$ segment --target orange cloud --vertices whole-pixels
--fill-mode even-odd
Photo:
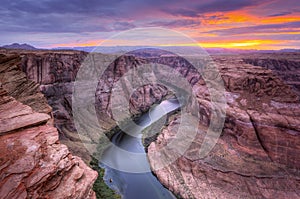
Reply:
[[[294,22],[300,21],[300,16],[280,16],[278,17],[270,17],[263,19],[260,20],[260,23],[265,24],[272,24],[279,23]]]
[[[207,20],[203,20],[204,24],[211,25],[218,25],[222,24],[225,25],[229,25],[229,27],[227,28],[234,27],[235,23],[236,25],[240,25],[242,23],[254,23],[257,21],[257,17],[248,13],[244,11],[232,11],[234,12],[222,13],[215,13],[207,15],[206,16]],[[221,18],[217,20],[215,19],[210,19],[211,16],[222,16]]]

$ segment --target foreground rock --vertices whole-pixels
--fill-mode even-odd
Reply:
[[[225,124],[221,136],[212,151],[205,158],[200,158],[199,151],[208,127],[211,109],[209,95],[203,85],[198,83],[192,88],[196,93],[200,108],[199,131],[185,154],[163,169],[153,171],[160,181],[173,192],[184,198],[300,198],[300,176],[300,127],[300,108],[299,99],[295,92],[270,70],[247,64],[242,61],[242,57],[224,56],[214,57],[226,86],[227,107]],[[157,163],[157,159],[153,159],[155,153],[163,148],[167,149],[166,153],[175,156],[180,156],[176,150],[169,150],[166,146],[174,140],[180,123],[180,115],[176,115],[169,124],[148,148],[148,155],[153,169]]]
[[[0,82],[0,148],[1,152],[0,157],[0,198],[96,198],[92,188],[93,184],[98,174],[90,168],[79,158],[71,154],[65,145],[60,144],[57,129],[53,127],[51,118],[49,114],[51,110],[42,94],[38,92],[39,88],[36,83],[27,80],[25,74],[20,71],[16,65],[19,56],[10,56],[0,55],[0,61],[1,65]]]

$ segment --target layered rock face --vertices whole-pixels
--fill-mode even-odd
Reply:
[[[183,155],[165,168],[154,171],[160,181],[173,192],[184,198],[299,198],[300,162],[299,156],[300,152],[300,108],[299,99],[293,89],[271,71],[264,68],[247,64],[243,61],[244,57],[240,56],[216,56],[214,58],[226,87],[225,95],[227,99],[226,118],[221,135],[216,145],[206,157],[200,158],[199,150],[201,146],[210,122],[211,110],[211,104],[207,88],[198,82],[193,87],[200,109],[200,117],[195,118],[199,121],[199,130],[195,138]],[[170,119],[169,124],[148,148],[148,155],[153,169],[158,161],[152,158],[156,152],[166,149],[165,153],[174,156],[179,156],[178,151],[167,147],[169,143],[174,142],[180,123],[180,114]],[[299,78],[294,80],[299,82]]]
[[[39,91],[39,85],[31,81],[27,80],[26,76],[18,67],[21,59],[19,55],[6,55],[0,54],[0,118],[0,147],[1,151],[0,158],[0,198],[95,198],[95,194],[92,190],[93,183],[97,177],[97,172],[91,169],[79,158],[71,154],[65,145],[60,144],[57,129],[53,127],[53,121],[50,115],[51,109],[46,100]]]
[[[54,126],[58,129],[60,141],[64,144],[66,144],[73,154],[77,155],[85,160],[85,162],[89,162],[90,158],[90,155],[83,145],[76,131],[72,118],[72,95],[74,80],[81,64],[86,57],[86,53],[77,51],[60,51],[60,53],[48,51],[36,51],[33,53],[26,52],[22,54],[22,59],[20,67],[26,74],[28,78],[40,84],[41,91],[47,99],[49,104],[53,108]]]
[[[156,84],[144,84],[142,79],[136,79],[131,81],[128,79],[121,79],[125,74],[130,71],[134,73],[138,73],[137,67],[142,67],[143,64],[147,64],[149,62],[147,60],[130,55],[124,55],[119,57],[111,64],[107,66],[99,80],[96,92],[96,106],[99,114],[98,118],[114,118],[112,111],[112,93],[117,83],[121,84],[122,93],[118,93],[115,97],[116,98],[121,97],[117,95],[122,95],[127,97],[126,101],[129,103],[129,109],[130,113],[134,115],[142,113],[147,111],[153,104],[161,101],[168,93],[167,88],[162,85]],[[141,85],[135,88],[133,84]],[[152,79],[154,83],[156,79]],[[124,106],[124,103],[119,105]],[[119,107],[120,109],[123,107]]]
[[[28,78],[40,84],[40,89],[47,99],[49,104],[53,109],[54,122],[60,133],[60,140],[69,147],[72,153],[81,157],[87,162],[90,160],[90,152],[86,149],[77,133],[73,120],[72,109],[72,94],[76,75],[80,67],[87,55],[87,53],[76,51],[37,51],[32,53],[26,52],[18,52],[22,57],[22,63],[20,67],[26,74]],[[128,71],[143,63],[143,60],[130,56],[121,56],[108,65],[99,81],[95,95],[96,107],[100,122],[105,129],[108,130],[115,125],[111,109],[111,94],[113,86]],[[136,90],[129,100],[130,111],[134,114],[139,114],[149,109],[153,104],[162,100],[168,93],[167,89],[160,85],[144,85]],[[123,88],[131,86],[130,83]]]
[[[299,54],[294,55],[286,54],[252,55],[220,56],[213,56],[225,85],[225,95],[227,100],[226,117],[222,133],[215,147],[206,157],[201,158],[198,153],[211,120],[211,106],[210,95],[204,81],[188,63],[180,58],[158,56],[154,53],[152,58],[143,59],[130,55],[120,57],[108,66],[104,74],[100,79],[95,96],[99,120],[105,128],[109,129],[113,124],[113,115],[111,109],[111,89],[127,71],[148,62],[160,63],[170,66],[184,76],[188,81],[197,97],[200,117],[195,117],[192,109],[189,116],[199,120],[199,130],[195,138],[184,155],[163,169],[154,171],[160,181],[173,192],[184,198],[299,198],[300,178],[299,168],[300,162],[300,139],[299,135],[300,113],[299,96],[297,96],[297,86],[300,81],[298,77]],[[34,52],[17,52],[18,56],[22,56],[22,64],[18,66],[26,73],[29,78],[42,84],[41,88],[53,110],[56,125],[60,133],[60,139],[70,147],[73,152],[88,160],[89,155],[77,134],[72,120],[71,99],[75,76],[82,62],[87,55],[86,53],[74,51],[38,51]],[[131,114],[138,114],[149,109],[153,103],[157,103],[166,97],[170,96],[170,91],[161,85],[144,85],[132,93],[129,100]],[[156,152],[176,138],[176,134],[182,117],[178,114],[169,119],[169,124],[162,131],[155,142],[151,143],[148,149],[150,163],[153,167],[157,161],[150,155]],[[122,82],[124,92],[130,91],[132,86],[130,83]],[[180,156],[176,151],[166,151],[171,156]],[[274,61],[265,61],[267,55],[267,60],[276,60],[277,66]],[[276,67],[277,73],[272,71]]]
[[[286,84],[291,85],[293,89],[297,92],[298,96],[300,96],[300,85],[299,81],[300,77],[300,64],[299,53],[286,53],[282,54],[277,54],[277,56],[275,56],[271,54],[261,54],[247,55],[243,55],[243,61],[247,63],[251,64],[255,66],[260,66],[269,69],[273,71],[280,77],[284,80]]]

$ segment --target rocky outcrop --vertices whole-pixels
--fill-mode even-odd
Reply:
[[[173,192],[185,198],[299,198],[300,161],[299,157],[300,151],[299,145],[300,141],[300,108],[299,99],[295,92],[270,70],[247,64],[238,56],[217,56],[213,58],[218,66],[226,88],[227,107],[225,124],[220,138],[211,152],[205,158],[200,158],[199,151],[208,127],[211,109],[211,105],[208,91],[199,83],[195,84],[193,89],[197,94],[200,109],[199,126],[199,132],[185,153],[173,163],[162,169],[154,171],[160,181]],[[164,148],[176,138],[176,133],[180,124],[180,114],[170,120],[168,126],[162,130],[156,141],[149,145],[148,154],[152,167],[155,168],[156,160],[151,158],[157,152]],[[174,156],[181,156],[175,151],[170,149],[165,152]]]
[[[19,67],[25,72],[28,78],[40,84],[40,89],[47,99],[49,104],[53,108],[54,124],[58,128],[60,135],[60,139],[62,143],[66,144],[73,154],[77,155],[83,158],[86,162],[90,162],[90,152],[86,149],[77,133],[73,120],[72,111],[72,94],[76,75],[87,54],[79,51],[37,51],[33,53],[27,52],[18,52],[22,57],[22,63]],[[98,85],[95,98],[97,111],[99,120],[107,130],[116,125],[112,115],[111,106],[111,94],[113,86],[127,71],[143,63],[143,60],[128,55],[119,57],[112,63],[108,65]],[[131,113],[136,114],[146,111],[154,104],[162,100],[165,96],[169,94],[166,88],[160,85],[146,85],[136,90],[131,96],[129,103]],[[129,87],[130,85],[125,86]]]
[[[83,61],[87,53],[76,51],[56,51],[40,50],[36,51],[14,50],[6,50],[2,49],[0,52],[6,55],[14,56],[15,58],[20,60],[18,63],[18,68],[22,70],[26,75],[22,74],[22,78],[29,78],[35,87],[31,89],[38,92],[40,96],[45,96],[48,102],[52,109],[51,115],[53,115],[54,125],[58,130],[61,143],[66,144],[72,153],[81,157],[88,163],[90,159],[90,155],[83,145],[75,129],[72,118],[71,102],[74,79],[82,61]],[[28,85],[22,85],[27,89],[25,93],[29,94],[29,98],[33,95],[28,89],[32,87]],[[19,85],[11,80],[5,82],[13,86]],[[28,102],[33,102],[37,103],[46,99],[43,97],[39,100],[33,101],[29,99]],[[16,60],[11,60],[12,64],[16,63]],[[17,89],[10,89],[15,92]],[[14,97],[19,95],[17,93]],[[25,89],[20,89],[21,91]]]
[[[247,63],[251,64],[255,66],[260,66],[271,70],[284,80],[286,84],[290,85],[298,95],[299,97],[300,95],[300,85],[299,81],[300,77],[300,66],[299,53],[284,53],[280,54],[278,53],[276,57],[272,54],[259,54],[243,55],[243,61]]]
[[[70,82],[74,81],[78,70],[87,53],[79,51],[61,51],[58,53],[54,51],[34,51],[34,53],[24,53],[22,57],[22,63],[21,68],[26,74],[28,78],[40,84],[41,85],[45,85],[57,83],[61,83]]]
[[[40,89],[47,99],[48,103],[52,108],[52,112],[55,126],[59,132],[60,141],[68,146],[72,153],[81,157],[88,163],[90,160],[90,153],[83,144],[77,132],[73,121],[72,108],[72,94],[76,75],[80,67],[88,53],[77,51],[44,51],[40,50],[36,51],[5,50],[1,49],[0,52],[6,55],[10,55],[21,61],[18,67],[25,73],[27,77],[40,85]],[[112,118],[110,103],[110,96],[113,83],[119,80],[122,75],[131,68],[141,63],[132,56],[121,57],[109,65],[97,89],[96,101],[99,119],[105,121],[102,121],[103,126],[108,130],[115,124]],[[162,99],[167,93],[162,87],[147,85],[144,88],[138,89],[131,99],[132,112],[137,114],[148,109],[154,102]],[[14,82],[5,80],[6,84],[14,86],[20,85]],[[36,91],[39,86],[35,84],[32,90]],[[30,85],[24,85],[24,88],[31,88]],[[40,100],[35,100],[38,102],[44,100],[44,97]],[[16,59],[10,62],[15,63]],[[13,96],[19,96],[17,93]],[[21,79],[26,77],[23,75]],[[16,90],[12,88],[11,90]],[[31,100],[26,101],[31,102]]]
[[[1,54],[0,59],[0,114],[0,147],[1,151],[0,158],[0,198],[95,198],[95,194],[92,190],[93,183],[97,177],[97,172],[88,167],[81,159],[71,154],[65,145],[60,144],[57,129],[53,127],[52,120],[50,114],[51,109],[43,96],[39,91],[39,86],[32,81],[27,80],[25,74],[20,71],[17,65],[20,60],[20,56],[10,56]]]
[[[40,94],[39,85],[32,81],[27,81],[26,74],[20,72],[20,71],[16,65],[20,63],[21,59],[20,55],[15,55],[7,56],[3,54],[0,54],[0,62],[1,66],[0,71],[0,80],[1,84],[6,91],[8,91],[8,94],[24,104],[25,104],[33,108],[34,111],[39,112],[51,114],[50,113],[52,109],[48,104],[42,93]]]

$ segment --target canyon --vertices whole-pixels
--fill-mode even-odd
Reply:
[[[172,150],[164,152],[166,156],[172,155],[180,157],[162,169],[152,170],[162,184],[178,196],[188,198],[300,198],[300,167],[300,101],[299,82],[300,66],[299,53],[220,55],[211,56],[224,83],[227,104],[224,127],[216,145],[208,155],[200,158],[198,153],[211,121],[211,105],[210,93],[204,80],[188,62],[179,57],[156,54],[146,57],[141,53],[135,53],[119,57],[107,67],[97,86],[95,98],[98,119],[105,132],[116,126],[113,116],[111,104],[111,88],[126,72],[146,63],[157,63],[169,66],[184,76],[190,84],[199,106],[199,113],[194,113],[191,107],[187,107],[191,118],[195,118],[199,124],[197,135],[183,155]],[[91,189],[97,174],[86,165],[91,159],[90,154],[77,132],[73,119],[72,106],[72,95],[77,74],[81,65],[88,56],[95,57],[85,52],[68,50],[54,51],[40,50],[34,51],[1,49],[1,73],[0,77],[1,87],[1,119],[1,132],[0,147],[6,152],[1,154],[1,176],[0,195],[12,198],[38,197],[63,198],[82,198],[95,197]],[[147,111],[155,104],[172,96],[172,91],[160,84],[147,84],[134,91],[129,98],[130,113],[135,116]],[[178,112],[170,117],[158,136],[152,140],[147,149],[150,165],[154,168],[158,161],[153,154],[165,147],[175,139],[182,115]],[[132,85],[124,84],[124,92],[129,92]],[[158,78],[159,74],[154,74],[154,78]],[[71,191],[59,191],[67,188]]]

